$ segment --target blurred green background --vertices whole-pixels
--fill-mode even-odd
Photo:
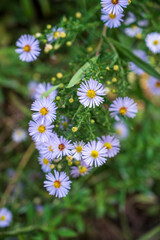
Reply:
[[[92,6],[100,4],[98,0],[87,1],[83,0],[16,0],[0,0],[0,7],[0,129],[0,195],[1,199],[11,181],[12,174],[17,170],[18,178],[11,193],[7,198],[7,207],[13,212],[13,221],[9,229],[0,231],[0,239],[13,239],[24,240],[28,239],[39,240],[75,239],[102,240],[131,240],[136,239],[143,240],[160,239],[160,146],[160,121],[159,100],[153,102],[144,93],[137,80],[133,85],[134,94],[140,102],[140,111],[136,118],[129,123],[130,133],[127,139],[121,142],[121,151],[116,158],[109,160],[106,165],[95,170],[89,175],[74,181],[69,195],[63,201],[51,198],[43,187],[43,175],[37,160],[38,154],[34,149],[29,136],[26,142],[17,144],[12,141],[11,136],[14,129],[20,126],[27,130],[30,117],[30,106],[32,101],[29,97],[27,84],[33,80],[39,82],[48,81],[64,68],[68,58],[76,55],[75,49],[64,47],[56,53],[56,60],[47,56],[42,57],[42,61],[38,60],[33,64],[21,63],[14,51],[15,47],[15,42],[21,34],[28,33],[34,34],[41,31],[48,24],[56,25],[64,17],[75,16],[76,12],[81,12],[83,17]],[[19,163],[23,158],[26,166],[16,170]],[[96,38],[100,36],[101,29],[97,29]],[[86,46],[93,42],[88,39]],[[97,13],[97,20],[100,14]]]

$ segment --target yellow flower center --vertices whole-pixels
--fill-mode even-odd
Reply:
[[[119,109],[119,113],[122,115],[125,115],[127,112],[127,108],[126,107],[122,107]]]
[[[43,162],[46,166],[47,165],[49,164],[49,160],[45,158],[44,157]]]
[[[112,0],[112,3],[115,5],[119,3],[119,0]]]
[[[66,37],[66,33],[65,32],[61,32],[60,35],[61,38],[65,38]]]
[[[58,38],[60,35],[61,34],[57,31],[56,31],[53,36],[54,38]]]
[[[122,131],[120,129],[116,129],[116,133],[117,135],[121,135]]]
[[[110,15],[109,13],[109,17],[112,19],[115,19],[116,18],[116,14],[113,14],[113,11]]]
[[[112,145],[109,143],[105,143],[104,146],[105,147],[109,150],[112,149]]]
[[[61,182],[58,180],[56,180],[53,184],[54,187],[58,189],[59,188],[61,187]]]
[[[160,81],[157,81],[156,84],[156,88],[160,88]]]
[[[67,156],[66,159],[68,161],[72,161],[73,156],[72,158],[72,156]]]
[[[67,128],[68,124],[68,122],[63,122],[63,127]]]
[[[22,130],[18,130],[17,133],[18,136],[21,136],[23,132]]]
[[[80,165],[80,161],[76,160],[75,159],[75,164],[78,165]]]
[[[98,157],[99,155],[98,151],[94,150],[91,152],[91,155],[94,159]]]
[[[79,169],[79,173],[82,174],[88,171],[86,167],[84,166],[80,166]]]
[[[81,146],[77,146],[76,149],[76,150],[79,154],[83,149]]]
[[[137,33],[139,34],[136,34],[136,38],[141,39],[142,38],[142,34],[141,33]]]
[[[60,151],[63,151],[65,149],[65,145],[63,144],[59,144],[58,148],[59,148]]]
[[[41,133],[44,133],[46,129],[45,130],[45,126],[41,125],[38,127],[38,131]]]
[[[5,221],[6,218],[3,214],[0,218],[1,221]]]
[[[153,43],[154,45],[158,45],[159,43],[159,41],[158,40],[154,40]]]
[[[52,146],[49,146],[49,151],[53,152]]]
[[[23,48],[24,51],[26,52],[30,52],[31,48],[29,45],[25,45]]]
[[[136,29],[138,27],[136,25],[132,25],[131,27],[132,29]]]
[[[48,111],[44,106],[40,111],[40,112],[44,117],[48,112]]]
[[[93,90],[88,90],[87,95],[89,98],[93,99],[96,95],[95,91]]]

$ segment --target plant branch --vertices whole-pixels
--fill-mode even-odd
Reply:
[[[35,149],[34,143],[32,143],[26,151],[21,160],[14,175],[6,189],[0,203],[0,207],[4,206],[6,204],[7,200],[13,189],[15,185],[20,177],[22,173],[23,168],[24,169],[28,162]]]
[[[157,226],[151,230],[143,236],[138,239],[139,240],[158,240],[160,235],[160,225],[158,226]]]
[[[102,35],[99,42],[96,53],[96,55],[94,56],[98,57],[100,50],[102,46],[103,41],[103,37],[107,36],[106,35],[106,32],[107,28],[105,25],[103,28]]]

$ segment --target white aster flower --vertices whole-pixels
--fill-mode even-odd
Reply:
[[[66,36],[66,32],[62,27],[56,28],[58,27],[53,27],[52,29],[52,33],[48,34],[47,33],[47,38],[49,43],[52,43],[56,40],[61,37],[64,38],[62,37]]]
[[[47,142],[43,144],[43,147],[42,145],[40,149],[39,147],[39,150],[41,154],[41,155],[50,160],[53,160],[56,156],[54,144],[55,139],[56,140],[58,141],[58,137],[57,134],[53,133],[52,134],[52,135]]]
[[[127,28],[124,30],[127,36],[128,35],[130,37],[135,37],[141,34],[142,34],[142,29],[135,25],[131,25],[133,26]]]
[[[138,25],[141,27],[145,27],[149,25],[149,21],[147,19],[143,19],[143,20],[138,21]]]
[[[154,95],[160,95],[160,80],[157,79],[151,76],[150,77],[147,82],[147,84],[151,93]]]
[[[85,107],[89,107],[89,108],[93,107],[98,106],[104,101],[103,97],[100,97],[105,95],[105,89],[102,84],[97,81],[98,80],[93,80],[91,77],[89,81],[87,81],[83,82],[78,89],[77,93],[80,103],[84,105]]]
[[[31,81],[30,83],[29,81],[28,87],[29,93],[29,97],[30,95],[31,99],[35,99],[35,95],[36,89],[38,85],[38,83],[33,81]]]
[[[20,54],[19,56],[20,60],[27,62],[31,62],[36,60],[39,55],[41,50],[39,46],[39,42],[34,36],[28,35],[22,35],[18,40],[16,43],[17,48],[18,47],[15,51],[19,54]]]
[[[64,116],[61,117],[61,122],[59,126],[61,130],[66,130],[70,127],[72,127],[72,123],[71,125],[68,118]]]
[[[124,11],[123,8],[126,8],[128,5],[128,0],[101,0],[102,7],[103,7],[106,12],[108,12],[108,14],[112,13],[113,11],[113,14],[118,14],[123,12]]]
[[[42,99],[38,99],[34,101],[31,107],[31,110],[37,112],[32,114],[32,117],[34,121],[41,120],[45,120],[52,123],[56,118],[56,111],[57,107],[56,106],[52,99],[43,97]]]
[[[90,142],[86,145],[85,146],[82,152],[82,156],[83,160],[87,165],[87,166],[91,166],[95,165],[95,167],[100,166],[103,164],[107,161],[108,151],[99,140],[98,142],[95,141],[91,141],[93,142]]]
[[[117,14],[109,13],[111,14],[106,13],[106,12],[103,8],[102,11],[101,19],[104,23],[104,25],[110,28],[118,28],[121,24],[122,21],[123,23],[123,19],[122,19],[124,15],[121,13]]]
[[[59,139],[58,137],[54,139],[53,144],[55,153],[57,158],[60,158],[58,157],[62,158],[62,156],[67,156],[65,155],[70,156],[71,154],[71,150],[73,147],[74,146],[70,143],[72,142],[67,140],[62,136],[61,135]]]
[[[40,99],[45,92],[49,90],[53,87],[50,83],[44,83],[46,82],[38,84],[35,95],[35,99]],[[50,98],[53,100],[54,100],[57,94],[57,90],[55,90],[51,92],[47,98],[49,97]]]
[[[35,142],[39,142],[43,143],[48,141],[51,136],[52,138],[52,130],[54,126],[55,125],[51,125],[49,122],[45,121],[42,121],[38,120],[37,122],[31,121],[29,123],[29,127],[28,132],[29,130],[29,135],[33,137],[32,138]]]
[[[148,62],[148,57],[146,53],[144,52],[146,51],[140,50],[134,50],[133,53],[138,57],[145,62]],[[136,65],[135,63],[131,62],[130,61],[129,66],[130,70],[134,72],[139,75],[143,74],[144,72],[144,70],[143,70]]]
[[[113,136],[108,135],[106,136],[101,136],[103,137],[98,139],[103,145],[103,146],[107,148],[108,152],[108,157],[111,158],[115,156],[119,152],[120,148],[120,143],[118,139]]]
[[[118,138],[122,139],[126,139],[129,133],[129,131],[128,126],[124,123],[120,121],[120,122],[115,123],[114,126],[115,131]]]
[[[38,160],[41,166],[43,172],[46,173],[50,172],[51,170],[50,165],[51,163],[49,159],[48,159],[43,156],[39,156]]]
[[[0,211],[0,228],[8,227],[10,224],[12,220],[12,214],[9,210],[5,208],[1,208]]]
[[[20,128],[18,128],[14,130],[12,136],[13,141],[18,143],[26,140],[27,136],[27,132],[24,130]]]
[[[87,166],[85,162],[82,160],[81,162],[80,160],[80,165],[76,166],[72,166],[71,169],[71,175],[73,178],[77,178],[77,177],[86,175],[88,172],[88,171],[92,169],[92,167]]]
[[[70,186],[72,182],[70,181],[68,176],[67,176],[65,172],[59,172],[55,170],[54,171],[54,176],[52,173],[48,173],[46,176],[47,181],[44,181],[44,186],[47,190],[49,193],[49,195],[55,195],[55,197],[61,198],[66,196],[68,193],[71,186]]]
[[[125,25],[129,25],[135,22],[136,21],[136,17],[135,16],[132,12],[128,12],[127,17],[124,22]]]
[[[85,144],[83,141],[79,141],[81,142],[75,142],[73,143],[72,156],[73,158],[79,161],[80,160],[81,160],[83,148],[84,148]]]
[[[127,116],[128,117],[133,118],[135,117],[137,112],[138,112],[137,108],[137,104],[133,102],[135,101],[134,100],[129,98],[130,97],[123,97],[125,98],[118,97],[120,98],[116,98],[110,106],[109,110],[112,117],[113,115],[113,117],[119,114],[123,116]]]
[[[159,53],[160,53],[160,33],[154,32],[155,33],[151,33],[146,36],[146,41],[145,39],[146,44],[150,51],[154,53],[154,54]]]

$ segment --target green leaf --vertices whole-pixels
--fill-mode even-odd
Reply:
[[[90,59],[88,63],[87,61],[75,74],[71,79],[67,87],[67,88],[71,88],[72,87],[81,80],[84,73],[84,71],[86,71],[90,66],[91,68],[91,64],[96,62],[98,58],[99,57],[94,57]]]
[[[34,207],[32,202],[31,201],[28,205],[27,214],[27,222],[30,224],[32,224],[34,221],[35,212]]]
[[[22,5],[24,10],[25,15],[30,19],[32,19],[33,18],[35,14],[34,13],[34,8],[32,0],[21,0]]]
[[[57,85],[52,87],[42,95],[42,97],[45,96],[46,97],[51,93],[58,88],[60,84]]]
[[[51,233],[49,235],[49,240],[58,240],[58,238],[55,234]]]
[[[63,215],[59,215],[55,217],[54,216],[52,223],[51,221],[51,226],[54,227],[55,227],[61,223],[63,219]]]
[[[144,62],[139,58],[131,51],[122,44],[118,42],[117,41],[110,38],[108,38],[109,42],[111,42],[117,49],[122,54],[126,57],[128,58],[128,60],[133,62],[140,68],[144,70],[144,72],[148,73],[150,75],[155,77],[156,78],[160,79],[160,74],[149,64],[145,62]]]
[[[57,235],[59,235],[61,237],[76,237],[77,235],[77,233],[71,229],[67,228],[61,228],[56,231]]]
[[[48,224],[49,224],[52,217],[52,212],[49,205],[47,203],[44,208],[44,219],[47,225]]]

